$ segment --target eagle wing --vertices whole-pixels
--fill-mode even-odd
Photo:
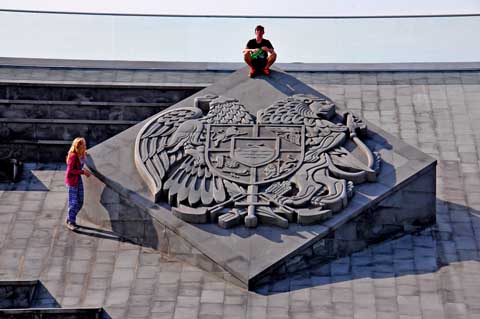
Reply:
[[[262,110],[257,113],[257,119],[258,123],[271,124],[295,124],[304,125],[306,121],[318,118],[314,112],[308,106],[313,100],[309,97],[305,95],[295,95],[276,102],[272,105]]]
[[[200,138],[202,144],[189,151],[191,155],[172,171],[164,185],[164,189],[168,194],[168,200],[171,204],[176,200],[177,204],[184,202],[188,203],[190,206],[200,204],[207,206],[213,203],[221,203],[227,199],[229,191],[229,185],[219,176],[213,175],[205,161],[205,152],[206,132],[202,131]],[[203,117],[199,119],[204,128],[209,124],[243,124],[254,123],[253,117],[238,100],[221,96],[210,101],[208,113]]]
[[[188,121],[192,122],[196,119],[202,118],[203,114],[201,109],[197,107],[184,107],[162,112],[149,121],[140,131],[135,142],[135,163],[137,168],[144,180],[155,197],[156,202],[163,188],[163,181],[169,170],[172,164],[182,160],[186,156],[183,147],[177,147],[187,140],[188,136],[188,132],[184,130],[179,133],[177,133],[180,126]]]
[[[211,173],[205,161],[206,124],[243,124],[254,123],[254,117],[235,99],[220,97],[215,97],[208,101],[208,113],[203,116],[202,109],[198,107],[177,109],[162,113],[145,125],[137,137],[136,146],[136,165],[155,196],[155,201],[159,201],[162,190],[166,192],[170,203],[177,203],[186,202],[191,206],[200,203],[207,206],[214,202],[219,203],[225,201],[228,195],[228,190],[222,178]]]
[[[220,96],[214,100],[210,104],[210,108],[208,114],[201,120],[208,124],[254,124],[255,122],[253,117],[246,109],[237,99]]]

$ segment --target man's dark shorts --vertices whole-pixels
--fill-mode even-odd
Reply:
[[[267,63],[267,59],[260,59],[256,58],[258,59],[252,59],[252,64],[254,69],[260,71],[264,69]]]

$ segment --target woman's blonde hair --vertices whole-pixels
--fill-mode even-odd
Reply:
[[[71,153],[75,153],[79,158],[82,157],[84,157],[86,153],[86,142],[84,138],[82,137],[78,137],[74,139],[70,148],[67,155],[66,160],[68,164],[68,157],[69,157]],[[83,144],[85,146],[82,150],[79,146]]]

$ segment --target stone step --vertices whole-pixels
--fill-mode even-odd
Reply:
[[[109,138],[119,133],[137,123],[139,121],[109,120],[83,120],[61,119],[32,119],[16,118],[10,119],[0,118],[0,140],[4,143],[8,143],[13,140],[25,140],[29,141],[46,140],[61,140],[71,142],[76,136],[82,136],[86,138],[89,146],[96,144]]]
[[[60,101],[38,100],[20,100],[0,99],[0,118],[23,118],[40,119],[44,118],[63,119],[113,120],[142,120],[159,112],[169,107],[172,103],[149,103],[127,102],[101,102],[79,101]]]
[[[11,144],[15,145],[16,144],[20,145],[24,144],[31,145],[39,145],[43,146],[50,145],[70,145],[72,141],[68,140],[29,140],[15,139],[13,140],[3,141],[2,144]]]
[[[59,118],[61,119],[53,118],[40,119],[24,118],[0,118],[0,123],[20,123],[43,124],[74,124],[97,125],[132,125],[137,123],[140,121],[130,120],[99,120],[77,119],[67,119]]]
[[[84,101],[66,101],[44,100],[22,100],[4,99],[0,99],[0,103],[15,104],[23,104],[46,105],[70,105],[93,106],[102,106],[106,107],[113,106],[119,106],[136,107],[139,105],[151,107],[164,106],[168,106],[172,104],[167,102],[159,103],[137,102],[106,102]]]
[[[105,313],[102,308],[39,308],[35,309],[0,309],[0,318],[3,319],[104,319],[109,318]]]
[[[83,85],[78,83],[70,85],[51,85],[39,82],[34,84],[22,84],[4,83],[0,84],[0,99],[17,100],[68,101],[110,102],[147,103],[166,103],[173,104],[188,97],[197,92],[202,88],[198,87],[176,87],[170,86],[142,87],[115,85],[104,86],[98,85]]]
[[[36,289],[39,283],[36,279],[32,281],[0,281],[0,309],[23,308],[27,308],[32,307]]]
[[[61,308],[60,304],[54,298],[40,281],[36,280],[24,281],[0,281],[0,319],[93,319],[107,319],[109,317],[102,308]]]
[[[43,285],[39,280],[22,281],[17,281],[0,281],[0,309],[49,308],[56,308],[60,307],[56,300]]]
[[[19,139],[12,139],[14,140],[2,141],[0,139],[0,157],[9,155],[24,162],[38,162],[42,163],[59,162],[64,163],[66,155],[73,140],[53,140],[33,139],[29,140]],[[89,147],[93,147],[96,143],[89,142]]]
[[[64,162],[66,153],[71,142],[77,136],[86,137],[89,148],[119,133],[133,125],[192,95],[203,88],[199,86],[175,85],[151,85],[145,86],[135,85],[95,83],[85,84],[75,82],[69,83],[47,83],[40,81],[36,83],[22,83],[4,82],[0,83],[0,157],[13,154],[15,158],[26,161],[50,162],[54,161]]]
[[[23,162],[20,161],[7,155],[0,158],[0,183],[5,182],[18,182],[22,172],[23,166]]]

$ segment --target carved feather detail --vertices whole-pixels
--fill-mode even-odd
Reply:
[[[254,117],[235,99],[209,95],[196,98],[194,107],[183,107],[163,112],[157,115],[144,126],[139,133],[135,145],[135,162],[138,170],[154,195],[155,201],[159,201],[160,193],[165,192],[171,204],[183,202],[193,205],[200,203],[207,205],[224,201],[228,195],[222,178],[212,175],[205,163],[204,156],[204,148],[206,129],[207,124],[249,124],[254,123]]]
[[[138,133],[135,143],[135,162],[137,169],[157,202],[162,198],[167,200],[176,216],[190,222],[217,222],[223,227],[231,227],[243,221],[247,227],[256,227],[258,215],[260,222],[285,227],[294,220],[302,225],[320,221],[346,207],[353,192],[353,184],[375,181],[380,161],[379,156],[371,151],[365,142],[360,139],[368,133],[366,126],[361,119],[348,112],[342,117],[335,113],[335,104],[325,97],[297,94],[276,102],[257,112],[256,118],[236,99],[208,95],[195,98],[193,106],[176,108],[159,113],[150,119]]]

